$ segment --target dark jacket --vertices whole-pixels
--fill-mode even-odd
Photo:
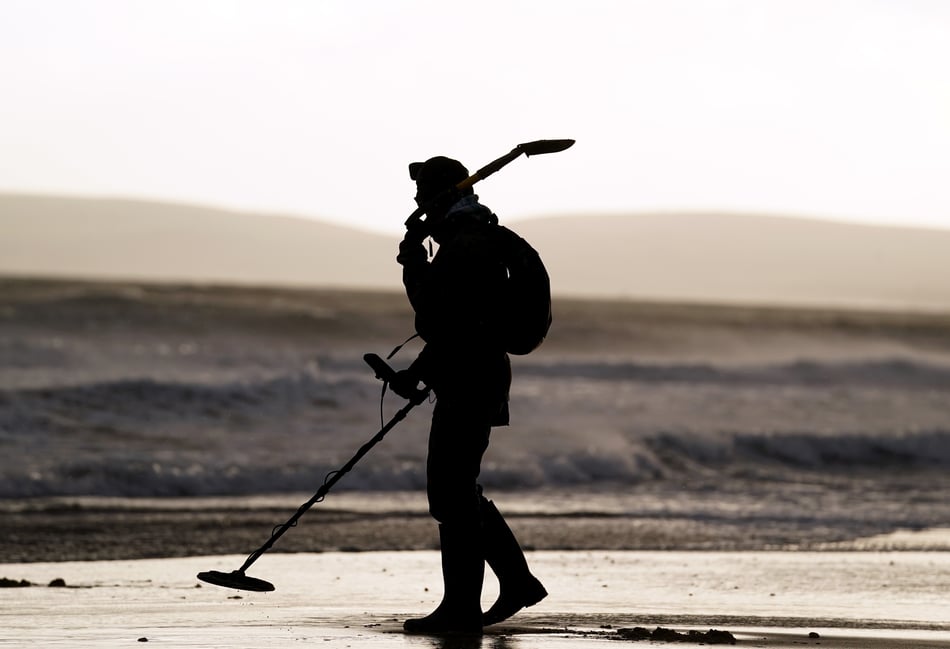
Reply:
[[[492,412],[492,425],[508,424],[507,402],[511,378],[510,364],[502,334],[503,303],[507,272],[493,237],[498,220],[489,210],[470,198],[449,213],[439,232],[440,247],[430,263],[423,245],[410,246],[400,254],[406,293],[415,312],[416,331],[427,344],[411,367],[424,383],[434,390],[438,399]]]

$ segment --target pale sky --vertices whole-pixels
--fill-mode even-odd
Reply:
[[[576,146],[560,154],[518,160],[476,187],[484,202],[505,219],[547,215],[668,210],[731,210],[950,228],[950,5],[942,0],[559,0],[457,2],[422,0],[0,0],[0,192],[52,193],[158,199],[306,216],[384,232],[397,232],[414,205],[406,163],[440,154],[460,158],[472,171],[527,140],[574,137]]]

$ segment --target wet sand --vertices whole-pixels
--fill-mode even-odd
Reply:
[[[941,552],[823,552],[704,553],[700,552],[533,552],[528,559],[552,595],[540,604],[487,631],[483,638],[450,639],[406,635],[401,632],[402,619],[430,611],[441,595],[438,554],[432,551],[263,555],[247,572],[277,586],[271,594],[235,591],[200,583],[194,576],[202,570],[232,571],[243,563],[242,555],[127,561],[0,564],[0,576],[36,584],[29,587],[0,589],[0,645],[58,647],[118,647],[141,641],[172,647],[257,647],[319,642],[331,647],[503,649],[535,649],[540,647],[613,646],[624,638],[621,629],[662,627],[683,633],[713,629],[731,632],[741,647],[950,647],[950,612],[943,597],[950,574],[950,554]],[[488,604],[497,592],[497,584],[489,577],[483,596]],[[640,646],[668,646],[666,642],[630,640]],[[67,587],[47,587],[53,579],[62,579]]]
[[[249,553],[266,541],[274,527],[294,513],[294,506],[239,509],[238,505],[194,509],[167,507],[127,507],[69,505],[0,512],[0,556],[10,562],[121,560]],[[801,547],[805,542],[799,533],[782,533],[772,528],[749,529],[743,538],[716,520],[699,521],[662,516],[633,518],[619,514],[596,512],[554,514],[510,512],[506,516],[524,547],[535,550],[573,551],[584,550],[756,550],[771,542],[775,547]],[[323,506],[309,511],[291,532],[282,537],[271,552],[344,552],[433,550],[438,548],[437,526],[422,506],[413,511],[356,511]],[[807,542],[813,546],[838,539],[832,532],[812,534]],[[950,533],[933,542],[950,548]],[[841,549],[852,549],[843,543]]]
[[[878,501],[868,489],[846,501],[841,493],[828,488],[823,502],[807,491],[810,506],[839,512],[849,505],[851,517],[837,520],[832,514],[821,520],[772,517],[738,519],[730,515],[731,509],[754,507],[753,496],[741,493],[739,499],[727,500],[717,493],[703,493],[703,483],[689,487],[680,481],[675,492],[668,489],[651,492],[649,484],[609,493],[554,490],[523,493],[491,492],[525,549],[559,551],[867,551],[950,551],[950,528],[897,527],[869,523],[861,529],[852,521]],[[249,553],[264,543],[276,525],[285,522],[310,495],[303,493],[266,496],[140,499],[85,497],[23,499],[0,502],[0,556],[6,563],[149,559]],[[339,492],[306,512],[292,531],[281,538],[270,553],[402,551],[434,550],[438,548],[438,534],[422,492]],[[911,521],[929,511],[931,518],[940,518],[939,497],[947,489],[934,483],[934,497],[904,506]],[[779,494],[792,499],[788,485]],[[841,502],[827,504],[833,496]]]

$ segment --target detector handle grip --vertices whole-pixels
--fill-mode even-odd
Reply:
[[[366,353],[363,357],[364,361],[373,369],[377,378],[386,382],[391,382],[395,376],[396,372],[378,355],[374,353]]]
[[[374,353],[368,353],[363,356],[365,362],[374,370],[377,378],[387,383],[392,383],[395,378],[397,373],[381,357]],[[425,386],[423,389],[413,389],[408,397],[404,392],[399,394],[407,399],[412,403],[418,405],[425,401],[428,397],[431,389]]]

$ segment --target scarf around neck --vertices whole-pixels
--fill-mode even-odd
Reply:
[[[493,225],[498,223],[497,216],[487,207],[479,203],[477,195],[472,194],[463,197],[452,206],[447,212],[445,217],[447,221],[469,218],[486,224]]]

